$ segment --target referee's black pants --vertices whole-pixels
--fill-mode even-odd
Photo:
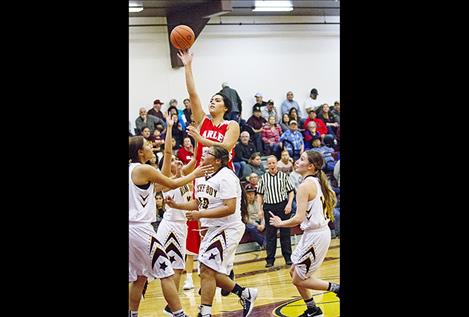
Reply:
[[[290,233],[291,233],[291,228],[277,228],[271,225],[270,224],[269,220],[271,216],[269,211],[273,213],[274,215],[279,216],[282,220],[286,220],[290,218],[290,214],[286,215],[285,212],[285,207],[287,204],[288,200],[286,200],[277,204],[268,204],[264,203],[263,208],[265,220],[266,234],[266,254],[267,252],[266,262],[273,264],[275,260],[275,256],[277,245],[277,230],[280,230],[280,239],[282,254],[286,262],[290,262],[292,253]]]

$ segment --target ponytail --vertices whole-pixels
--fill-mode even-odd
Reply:
[[[324,212],[331,221],[334,222],[334,219],[333,210],[337,203],[337,200],[335,192],[332,189],[330,185],[326,175],[322,170],[323,169],[319,169],[316,175],[319,180],[320,186],[321,184],[321,189],[324,196],[325,200],[323,204],[324,210]]]

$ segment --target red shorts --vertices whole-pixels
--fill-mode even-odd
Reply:
[[[197,255],[199,254],[199,250],[201,239],[200,240],[199,229],[199,222],[197,221],[187,221],[188,230],[186,244],[186,249],[188,253],[188,254]]]

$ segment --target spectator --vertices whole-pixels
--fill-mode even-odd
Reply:
[[[141,135],[141,133],[144,127],[148,127],[150,129],[150,133],[153,134],[157,124],[165,125],[164,121],[157,117],[150,115],[148,115],[146,109],[142,107],[142,108],[139,109],[139,116],[135,119],[136,133],[137,135]]]
[[[186,122],[191,123],[192,121],[191,117],[192,113],[191,107],[191,103],[190,99],[187,98],[183,100],[183,101],[185,108],[183,111],[183,114],[185,118]],[[186,125],[188,125],[187,123]]]
[[[256,203],[256,188],[248,184],[245,188],[247,204],[248,217],[248,221],[245,225],[246,227],[246,231],[254,241],[258,243],[258,244],[261,249],[265,248],[265,238],[263,232],[265,229],[265,223],[264,218],[259,219],[259,213],[258,206]]]
[[[264,124],[261,136],[265,146],[266,154],[270,156],[272,154],[279,158],[279,154],[280,147],[279,142],[282,131],[279,125],[277,124],[274,116],[270,116],[268,122]]]
[[[321,119],[317,118],[317,115],[315,111],[311,109],[307,109],[308,114],[308,118],[305,121],[303,125],[306,130],[307,128],[307,126],[310,121],[314,121],[316,124],[316,129],[319,133],[322,139],[327,133],[328,135],[328,130],[325,124]]]
[[[222,93],[226,96],[231,100],[232,106],[230,113],[226,113],[226,119],[229,120],[233,120],[239,123],[240,118],[242,111],[242,102],[236,90],[229,87],[229,85],[226,81],[222,85],[222,90],[219,92]]]
[[[333,137],[329,135],[325,137],[324,141],[325,145],[321,146],[320,140],[315,140],[312,142],[312,146],[311,150],[321,153],[324,159],[325,165],[324,163],[323,171],[327,173],[329,173],[333,172],[335,165],[336,162],[333,156],[334,150],[330,145],[332,145],[331,142],[333,143]]]
[[[159,118],[163,121],[166,122],[166,119],[163,113],[162,111],[161,113],[161,107],[164,103],[158,99],[156,99],[153,103],[153,108],[148,111],[148,115],[152,115]]]
[[[254,132],[254,136],[252,138],[254,144],[257,152],[264,153],[264,149],[262,141],[261,133],[263,129],[263,125],[267,122],[261,115],[261,110],[259,106],[254,106],[252,112],[253,110],[253,112],[252,116],[248,119],[247,124],[248,125],[252,128]]]
[[[319,108],[321,104],[317,97],[318,97],[318,90],[315,88],[313,88],[310,93],[310,96],[305,100],[304,104],[304,108],[305,110],[309,109],[313,109],[315,111]]]
[[[263,101],[263,97],[262,93],[258,92],[254,96],[256,100],[256,103],[252,106],[258,106],[262,109],[267,106],[267,102]],[[267,117],[266,118],[267,120]]]
[[[189,163],[194,155],[194,150],[192,142],[190,137],[186,136],[183,141],[183,147],[180,148],[177,152],[177,158],[185,165]]]
[[[335,116],[331,113],[329,111],[329,105],[325,102],[320,109],[318,116],[319,119],[323,120],[323,121],[328,129],[328,133],[331,134],[336,135],[337,129],[339,125],[336,120]]]
[[[266,107],[262,108],[261,109],[263,119],[264,117],[267,121],[270,116],[274,116],[275,118],[275,122],[278,122],[279,119],[277,111],[274,106],[274,102],[271,100],[270,99],[267,103]]]
[[[290,118],[288,113],[286,113],[282,115],[282,119],[280,123],[279,121],[279,124],[282,130],[282,134],[283,133],[288,130],[289,130],[289,124]]]
[[[311,149],[312,147],[312,141],[314,141],[316,139],[320,139],[320,135],[318,131],[316,131],[316,122],[312,121],[310,121],[307,126],[307,130],[304,131],[304,137],[305,151]]]
[[[250,140],[250,135],[248,131],[243,131],[240,135],[240,142],[237,143],[234,149],[235,157],[234,155],[233,162],[236,173],[241,178],[243,171],[244,167],[248,162],[252,154],[256,152],[254,144]]]
[[[249,182],[245,185],[247,186],[251,186],[257,190],[258,182],[259,180],[259,176],[255,173],[251,173],[250,175],[246,177],[246,181]]]
[[[294,164],[294,163],[287,150],[283,150],[281,153],[281,161],[280,159],[277,163],[277,169],[287,174],[288,175],[292,172]]]
[[[291,108],[295,108],[297,111],[299,117],[303,117],[302,116],[299,104],[294,100],[293,99],[293,92],[289,91],[286,96],[287,96],[287,99],[282,102],[281,107],[281,111],[282,115],[289,112]]]
[[[330,110],[334,116],[336,120],[340,127],[340,102],[335,100],[334,105]]]
[[[304,150],[304,141],[303,136],[298,130],[298,123],[294,120],[290,120],[290,129],[283,133],[279,140],[283,143],[283,148],[287,150],[295,162],[298,159]]]
[[[296,121],[298,124],[298,129],[300,132],[304,131],[302,124],[304,121],[303,119],[299,117],[297,110],[295,108],[291,108],[289,112],[289,117],[291,122],[292,120]]]
[[[242,176],[241,180],[246,180],[246,177],[250,175],[251,173],[255,173],[260,176],[261,176],[265,173],[265,169],[261,161],[261,157],[259,152],[256,152],[251,155],[250,159],[246,165],[244,167]]]
[[[151,223],[155,231],[156,232],[157,232],[159,224],[161,223],[165,209],[164,201],[162,192],[160,191],[155,194],[156,210],[155,209],[156,214],[156,221]]]

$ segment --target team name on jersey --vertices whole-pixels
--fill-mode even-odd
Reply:
[[[216,197],[217,191],[207,184],[201,184],[197,186],[197,192],[200,193],[205,191],[205,192],[211,196]]]
[[[217,131],[209,130],[207,130],[202,133],[202,137],[208,139],[215,139],[219,141],[220,142],[222,142],[225,136]]]
[[[186,185],[183,186],[179,188],[181,196],[184,196],[184,194],[190,191],[190,188]]]

